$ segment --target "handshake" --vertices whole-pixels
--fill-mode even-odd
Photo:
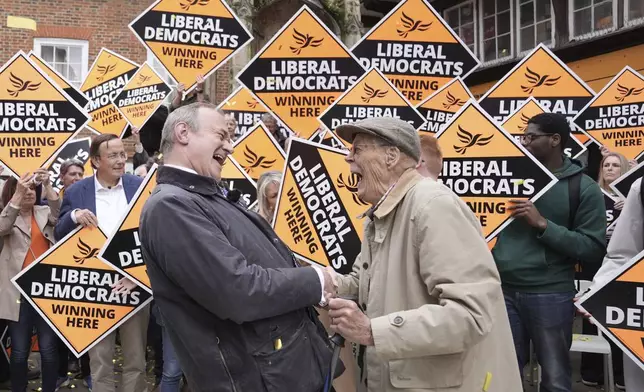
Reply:
[[[355,301],[338,297],[338,273],[331,267],[327,267],[321,270],[324,277],[324,300],[321,306],[328,310],[328,314],[330,319],[330,330],[341,335],[348,340],[366,346],[374,346],[374,341],[370,319],[358,305]]]
[[[338,293],[338,274],[332,267],[328,266],[323,269],[321,269],[324,279],[323,295],[324,299],[323,303],[320,304],[325,307],[327,306],[331,299],[336,298]]]

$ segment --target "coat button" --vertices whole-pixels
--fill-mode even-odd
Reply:
[[[363,303],[362,306],[363,311],[365,311],[366,313],[367,307],[366,303]]]
[[[366,263],[363,263],[363,269],[366,269],[364,270],[368,269],[368,263],[364,262]]]
[[[403,324],[404,320],[401,316],[396,316],[393,321],[393,324],[396,326],[401,326]]]
[[[189,189],[194,189],[194,187],[195,186],[191,185],[190,184]]]

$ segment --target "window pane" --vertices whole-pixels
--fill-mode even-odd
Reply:
[[[551,43],[552,37],[552,26],[550,21],[546,21],[548,22],[544,22],[537,25],[537,43],[543,43],[547,45]]]
[[[497,23],[498,29],[497,34],[503,34],[508,33],[510,32],[511,24],[510,11],[505,12],[498,15]]]
[[[511,50],[511,36],[512,35],[508,34],[498,38],[498,57],[500,58],[508,56],[510,56]]]
[[[485,25],[483,26],[484,32],[484,37],[485,39],[492,38],[496,35],[495,22],[495,17],[493,16],[491,17],[485,18],[483,24]]]
[[[458,14],[459,10],[458,9],[455,9],[448,11],[446,15],[446,20],[449,25],[454,28],[458,27],[459,25],[459,19]]]
[[[639,18],[644,17],[644,0],[629,0],[628,18],[629,20],[633,20]]]
[[[462,26],[460,31],[460,35],[465,44],[469,45],[474,43],[474,25],[472,24],[468,24],[470,25]]]
[[[69,61],[67,52],[69,48],[65,47],[61,47],[57,46],[55,48],[54,54],[55,52],[54,61],[57,63],[65,63]]]
[[[487,61],[496,59],[496,42],[495,38],[490,40],[484,41],[484,60]]]
[[[510,0],[497,0],[497,12],[500,12],[505,11],[510,9]]]
[[[80,81],[81,79],[81,68],[80,64],[74,63],[70,64],[69,65],[69,77],[68,75],[69,80],[74,81]]]
[[[591,5],[592,0],[575,0],[574,3],[574,9],[577,10],[587,7]]]
[[[528,3],[523,5],[520,7],[520,26],[523,27],[528,26],[534,24],[534,6],[532,3]]]
[[[612,1],[608,2],[605,2],[595,7],[595,15],[594,13],[595,21],[594,19],[595,30],[600,30],[610,28],[613,26],[612,8],[613,6]]]
[[[81,63],[82,61],[82,48],[78,46],[70,46],[69,61],[72,62],[77,63]]]
[[[47,62],[51,64],[54,60],[53,61],[54,54],[54,50],[53,46],[41,46],[41,57]]]
[[[488,16],[493,15],[496,13],[495,8],[495,0],[483,0],[483,10],[484,16]]]
[[[551,19],[551,5],[550,0],[537,0],[537,8],[536,12],[537,18],[537,22]]]
[[[54,69],[60,73],[63,77],[68,78],[68,68],[66,64],[60,63],[55,63],[53,67]]]
[[[464,5],[460,9],[460,16],[461,20],[460,23],[462,24],[473,23],[474,12],[473,11],[473,7],[472,3]]]
[[[534,26],[529,26],[529,27],[521,29],[520,46],[520,51],[526,51],[534,48],[535,44],[534,30]]]
[[[574,13],[574,35],[577,36],[589,33],[592,27],[591,20],[591,11],[590,7],[585,9]]]

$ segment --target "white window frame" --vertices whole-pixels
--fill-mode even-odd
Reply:
[[[470,1],[465,1],[454,6],[448,8],[444,10],[443,14],[443,18],[447,23],[447,14],[452,10],[461,8],[469,3],[472,7],[473,13],[473,21],[474,41],[473,45],[474,47],[473,52],[475,56],[479,57],[479,45],[478,38],[479,40],[478,21],[478,8],[475,0],[468,0]],[[459,21],[460,24],[460,12],[459,11]],[[460,37],[460,33],[456,35]],[[462,26],[459,24],[459,29]],[[451,25],[450,28],[454,29]],[[462,36],[460,40],[463,40]]]
[[[35,54],[42,58],[42,46],[76,46],[81,47],[81,77],[79,87],[84,81],[87,75],[89,66],[88,62],[89,56],[89,42],[86,40],[64,39],[60,38],[34,38],[33,49]]]
[[[522,0],[516,0],[516,24],[515,28],[516,38],[516,50],[518,54],[518,57],[522,57],[534,49],[535,45],[530,49],[526,50],[521,50],[521,34],[520,15],[521,10],[520,4]],[[551,8],[551,43],[547,46],[552,49],[555,45],[555,39],[556,27],[554,15],[554,7],[552,1],[550,2]],[[530,0],[533,2],[533,6],[535,13],[535,19],[533,22],[532,27],[535,28],[535,41],[536,39],[536,5],[538,0]],[[536,42],[537,46],[540,42]]]
[[[631,1],[641,1],[643,0],[624,0],[624,19],[623,17],[624,26],[627,27],[644,23],[644,16],[632,20],[628,18],[628,12],[630,4]]]
[[[514,14],[515,1],[513,0],[509,1],[510,7],[510,40],[510,54],[507,56],[498,58],[491,60],[486,60],[484,57],[485,48],[484,47],[484,30],[483,32],[484,25],[483,21],[484,17],[483,6],[483,0],[478,0],[479,7],[478,11],[479,45],[479,58],[482,62],[486,66],[504,62],[515,57],[516,56],[515,51],[516,40],[515,33],[515,26],[516,22],[514,17],[515,13]],[[496,22],[497,18],[495,16],[495,30],[497,27]],[[498,52],[498,45],[497,50]]]
[[[569,37],[570,41],[583,39],[588,38],[595,36],[599,36],[607,34],[617,29],[617,22],[618,4],[619,0],[613,0],[613,23],[612,27],[600,30],[595,30],[588,33],[576,36],[574,32],[575,32],[574,20],[574,0],[568,0],[568,9]],[[599,0],[591,0],[591,23],[594,23],[594,2]]]

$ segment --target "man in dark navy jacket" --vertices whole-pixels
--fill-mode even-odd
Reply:
[[[242,392],[282,391],[317,392],[322,390],[329,368],[332,351],[325,332],[311,306],[325,301],[322,293],[334,291],[333,281],[327,271],[311,267],[298,268],[291,252],[279,239],[264,219],[223,195],[218,184],[223,164],[233,150],[223,114],[210,104],[196,103],[176,109],[169,116],[162,133],[162,149],[164,164],[158,171],[157,186],[144,207],[141,217],[140,230],[143,258],[146,264],[156,302],[184,372],[193,391]]]
[[[95,175],[79,181],[65,191],[59,219],[55,229],[56,240],[60,240],[80,225],[84,227],[99,227],[107,237],[117,228],[119,222],[127,211],[128,204],[142,182],[141,178],[125,173],[125,163],[127,158],[122,140],[111,134],[104,134],[94,137],[90,149],[91,164],[95,171]],[[124,358],[122,384],[118,390],[126,392],[139,392],[146,389],[146,365],[145,361],[146,335],[149,316],[149,307],[145,307],[133,316],[119,328]],[[92,377],[92,391],[97,392],[115,392],[113,372],[114,367],[113,359],[116,331],[95,345],[89,352]],[[133,289],[137,284],[123,277],[113,289],[125,292]]]

